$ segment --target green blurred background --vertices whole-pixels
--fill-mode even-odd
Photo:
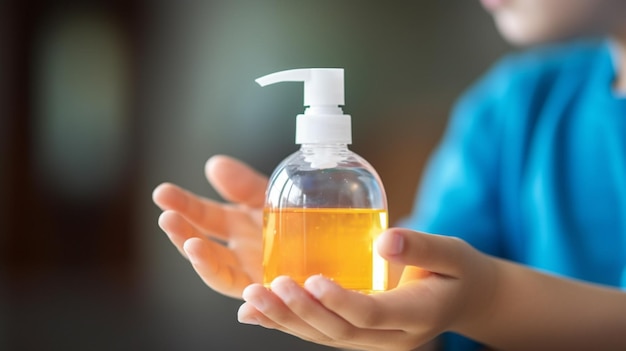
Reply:
[[[325,348],[261,328],[239,325],[235,318],[239,302],[214,293],[204,285],[156,225],[159,211],[151,202],[151,190],[162,181],[170,181],[209,197],[217,197],[203,177],[203,164],[210,155],[221,153],[237,156],[267,174],[298,146],[294,145],[295,115],[303,111],[301,84],[283,84],[261,89],[253,79],[278,70],[311,67],[343,67],[346,71],[346,111],[353,119],[353,149],[377,167],[387,189],[392,222],[409,213],[424,162],[441,136],[453,101],[498,57],[510,50],[494,30],[491,20],[476,1],[440,0],[404,1],[259,0],[187,1],[109,1],[101,0],[51,1],[5,0],[0,3],[0,319],[0,350],[120,350],[153,349],[217,350],[320,350]]]

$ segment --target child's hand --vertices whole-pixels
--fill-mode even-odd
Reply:
[[[225,204],[202,198],[168,183],[159,185],[153,192],[154,202],[164,211],[158,222],[176,247],[189,259],[199,275],[209,287],[225,295],[246,299],[239,312],[240,321],[280,330],[317,343],[339,347],[374,350],[396,350],[411,349],[427,342],[445,330],[457,330],[476,311],[481,310],[489,299],[494,274],[489,259],[458,239],[414,232],[402,229],[391,229],[382,234],[377,243],[378,251],[393,267],[405,266],[400,282],[395,288],[387,292],[367,295],[344,289],[322,276],[311,277],[302,288],[287,277],[279,277],[273,282],[270,290],[260,285],[262,274],[262,211],[267,179],[244,164],[224,156],[215,156],[208,161],[205,170],[208,180],[221,195],[233,203]],[[390,286],[396,286],[397,281],[392,276]]]
[[[378,252],[389,261],[406,265],[399,287],[386,292],[368,295],[344,289],[323,276],[310,277],[303,288],[287,277],[275,278],[269,290],[258,284],[251,285],[244,290],[243,297],[246,301],[239,309],[239,321],[246,323],[255,324],[289,333],[306,340],[337,347],[373,350],[409,350],[426,343],[444,331],[460,329],[472,317],[484,313],[493,293],[495,271],[492,260],[479,253],[464,242],[454,238],[424,234],[402,229],[390,229],[381,235],[377,243]]]
[[[168,183],[161,184],[153,192],[154,202],[164,211],[158,220],[160,226],[183,255],[189,258],[195,269],[208,286],[225,295],[240,298],[245,287],[262,280],[262,210],[267,179],[240,162],[224,156],[215,156],[208,161],[205,168],[206,177],[213,186],[230,204],[223,204],[197,196]]]

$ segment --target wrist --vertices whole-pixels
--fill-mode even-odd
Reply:
[[[498,293],[503,272],[502,261],[482,253],[472,248],[472,252],[466,269],[462,277],[462,282],[463,302],[462,307],[448,330],[454,332],[473,338],[483,333],[480,331],[486,327],[497,309]]]

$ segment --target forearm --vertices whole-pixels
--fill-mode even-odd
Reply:
[[[510,262],[494,259],[493,281],[495,285],[493,297],[481,311],[473,311],[473,315],[458,328],[458,332],[498,349],[509,350],[536,350],[581,349],[626,350],[626,293],[617,290],[550,276]]]

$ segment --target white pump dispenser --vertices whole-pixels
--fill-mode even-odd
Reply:
[[[259,85],[264,86],[280,82],[304,82],[304,105],[308,107],[303,114],[297,116],[296,127],[296,144],[351,144],[351,120],[349,115],[345,115],[340,107],[344,105],[344,70],[329,68],[312,68],[310,69],[298,69],[283,71],[267,75],[256,80]]]
[[[387,278],[387,265],[373,247],[374,240],[387,226],[387,206],[384,188],[377,173],[369,163],[346,147],[351,141],[351,121],[349,115],[345,115],[340,107],[344,105],[344,82],[343,69],[316,68],[288,70],[267,75],[256,80],[262,86],[282,82],[304,82],[304,105],[308,107],[303,114],[297,115],[296,134],[296,143],[301,145],[300,149],[285,159],[271,175],[266,195],[263,222],[263,282],[267,286],[278,276],[286,274],[302,285],[308,276],[321,274],[334,280],[345,288],[367,292],[386,290]]]

